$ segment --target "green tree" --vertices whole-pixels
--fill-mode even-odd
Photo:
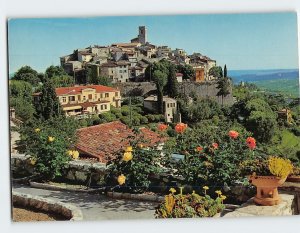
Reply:
[[[210,68],[209,73],[209,75],[214,77],[218,79],[222,78],[223,76],[223,74],[222,67],[218,66],[213,66],[215,67]]]
[[[10,102],[10,106],[15,108],[16,114],[16,116],[20,119],[25,122],[33,118],[35,111],[32,100],[32,86],[29,82],[15,80],[11,80],[9,84]]]
[[[195,71],[192,66],[186,64],[184,65],[177,65],[176,69],[177,69],[178,72],[183,74],[183,79],[188,80],[186,79],[192,80],[195,76]]]
[[[168,72],[167,83],[165,87],[165,91],[169,96],[173,98],[178,96],[178,82],[176,78],[176,73],[174,65],[170,65],[169,68]]]
[[[62,87],[67,87],[74,86],[75,82],[74,84],[74,78],[68,75],[64,75],[60,76],[53,76],[51,79],[52,82],[55,88]]]
[[[221,96],[222,98],[222,107],[223,105],[223,101],[224,97],[226,97],[229,93],[230,95],[230,82],[229,78],[226,77],[226,78],[221,77],[218,81],[217,89],[218,87],[219,91],[217,92],[217,96]]]
[[[46,77],[50,79],[56,76],[63,76],[67,75],[63,68],[59,66],[54,66],[52,65],[46,69],[45,73]]]
[[[227,75],[227,67],[225,63],[224,70],[224,76],[226,79]]]
[[[209,99],[199,99],[201,100],[197,100],[194,104],[192,104],[188,110],[189,116],[189,121],[194,122],[198,122],[202,120],[211,119],[215,116],[216,116],[221,114],[221,110],[217,102],[213,100]]]
[[[30,67],[31,66],[23,66],[16,72],[12,79],[15,80],[19,80],[28,82],[34,86],[35,86],[41,81],[38,75],[38,72]]]
[[[162,114],[163,112],[163,91],[165,84],[166,86],[167,80],[167,74],[159,70],[155,70],[153,75],[154,81],[156,84],[157,92],[157,96],[158,112]]]
[[[35,105],[37,114],[39,118],[46,120],[59,116],[63,115],[63,112],[57,96],[55,90],[53,83],[50,81],[48,81],[43,85],[42,90],[39,98],[39,102]]]

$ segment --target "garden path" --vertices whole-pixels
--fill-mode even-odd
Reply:
[[[56,191],[40,189],[32,188],[28,186],[17,184],[13,184],[13,191],[51,199],[53,200],[71,204],[81,209],[83,216],[83,220],[90,221],[98,220],[121,219],[154,219],[155,208],[158,203],[142,201],[126,200],[122,200],[112,199],[100,194],[91,194],[78,192],[62,191]]]

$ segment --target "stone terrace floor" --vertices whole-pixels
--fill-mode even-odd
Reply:
[[[81,209],[83,216],[83,220],[87,221],[102,220],[106,220],[113,219],[111,220],[130,219],[154,219],[155,208],[159,203],[128,200],[122,200],[112,199],[100,194],[92,194],[76,192],[60,191],[56,191],[40,189],[32,188],[28,186],[17,184],[13,184],[13,190],[20,193],[23,193],[50,199],[53,200],[71,204]]]

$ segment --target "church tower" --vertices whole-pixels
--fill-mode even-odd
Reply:
[[[145,44],[147,41],[147,30],[145,26],[139,26],[139,32],[138,39],[141,44]]]

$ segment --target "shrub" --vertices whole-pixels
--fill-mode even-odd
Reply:
[[[143,124],[148,124],[148,120],[147,117],[143,116],[140,118],[140,123]]]
[[[224,209],[223,201],[226,197],[222,195],[218,195],[216,199],[211,198],[209,195],[201,196],[195,193],[184,195],[180,194],[176,195],[173,193],[165,196],[165,201],[157,207],[155,212],[156,218],[187,218],[208,217],[212,217]]]
[[[116,153],[116,159],[112,160],[107,164],[108,174],[106,178],[106,182],[108,187],[113,187],[114,190],[137,193],[145,191],[149,188],[150,183],[149,176],[152,174],[157,174],[161,169],[159,165],[160,159],[160,151],[155,147],[147,147],[145,146],[148,142],[143,139],[139,130],[135,130],[135,135],[128,138],[130,147],[124,148]],[[118,179],[119,184],[118,186],[117,180],[118,176],[121,179]]]
[[[41,122],[36,122],[29,125],[24,126],[21,132],[22,138],[21,143],[26,146],[25,153],[32,156],[36,161],[35,172],[39,174],[42,178],[50,180],[55,178],[61,176],[65,164],[70,158],[67,154],[67,150],[74,145],[76,140],[75,135],[75,131],[77,127],[77,122],[70,118],[56,118]]]
[[[109,112],[105,112],[101,114],[99,114],[99,117],[102,123],[115,121],[116,120],[116,116],[113,114]]]

